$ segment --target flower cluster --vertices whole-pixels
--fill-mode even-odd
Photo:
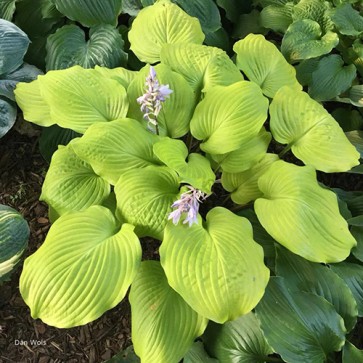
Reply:
[[[162,104],[169,96],[173,91],[169,87],[169,85],[160,85],[156,75],[155,69],[150,65],[150,71],[148,76],[146,77],[145,88],[146,93],[141,96],[137,98],[137,102],[141,105],[140,109],[144,115],[144,119],[148,120],[148,126],[150,130],[159,134],[157,118],[162,108]],[[149,126],[153,125],[154,127]]]
[[[177,208],[169,214],[168,220],[172,219],[173,223],[177,225],[181,217],[182,213],[187,212],[187,217],[184,219],[183,224],[189,223],[189,228],[194,223],[199,223],[197,218],[199,209],[199,203],[203,202],[208,196],[201,191],[190,186],[186,186],[189,190],[181,194],[180,199],[176,201],[172,204],[172,208]]]

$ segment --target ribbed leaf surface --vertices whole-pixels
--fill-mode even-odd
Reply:
[[[311,165],[318,170],[326,172],[341,172],[346,171],[359,164],[359,153],[355,148],[348,140],[343,131],[333,117],[318,103],[309,97],[306,93],[301,91],[297,92],[287,87],[283,87],[277,93],[270,106],[270,126],[273,137],[280,143],[285,144],[289,144],[294,155],[303,161],[306,165]]]
[[[164,44],[189,43],[202,44],[204,37],[199,21],[195,18],[190,16],[179,7],[168,0],[161,0],[154,4],[141,10],[133,22],[132,27],[129,33],[129,38],[131,45],[131,49],[141,61],[149,63],[159,62],[161,49]]]
[[[313,262],[339,262],[345,259],[356,244],[355,240],[349,231],[347,222],[340,214],[336,194],[321,187],[316,180],[316,171],[310,166],[300,167],[280,160],[273,163],[267,171],[258,181],[259,188],[264,195],[255,201],[255,210],[261,224],[274,239],[291,251]]]
[[[130,293],[130,300],[132,312],[132,338],[134,345],[135,352],[141,357],[141,362],[154,363],[178,363],[187,352],[192,345],[194,339],[202,334],[207,324],[207,320],[193,311],[189,305],[169,286],[163,270],[158,261],[146,261],[141,264],[140,269],[132,285]]]
[[[262,297],[269,277],[269,271],[263,263],[263,250],[253,239],[251,226],[247,219],[237,216],[228,210],[217,206],[208,213],[204,223],[199,216],[199,223],[190,226],[180,223],[176,225],[169,222],[166,227],[163,242],[160,248],[161,263],[165,271],[169,283],[185,300],[195,311],[209,319],[221,323],[236,318],[251,311]]]
[[[106,311],[118,304],[124,297],[138,270],[141,260],[141,247],[132,225],[124,224],[120,230],[111,212],[106,208],[99,206],[94,206],[82,212],[70,213],[59,218],[52,226],[43,245],[30,257],[26,259],[20,281],[20,290],[23,298],[30,308],[32,317],[42,319],[46,324],[62,328],[67,328],[88,323],[96,319]]]

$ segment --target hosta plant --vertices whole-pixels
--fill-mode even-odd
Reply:
[[[19,81],[26,82],[34,80],[42,72],[35,67],[27,64],[23,62],[23,58],[28,48],[29,40],[26,34],[15,25],[8,21],[0,18],[0,111],[0,139],[9,131],[16,121],[17,111],[14,94],[13,92],[16,85]]]
[[[130,31],[131,48],[147,65],[137,72],[124,69],[86,69],[76,66],[63,70],[51,71],[29,84],[19,84],[16,89],[16,99],[28,121],[47,127],[56,124],[81,134],[55,152],[43,186],[41,199],[47,203],[53,224],[42,247],[25,261],[20,283],[20,290],[34,317],[56,327],[65,328],[85,324],[97,318],[122,300],[131,286],[129,296],[132,312],[132,337],[135,351],[143,363],[179,362],[187,353],[186,362],[196,355],[209,359],[200,343],[193,345],[194,340],[201,336],[208,353],[222,362],[230,362],[225,346],[234,330],[241,329],[246,339],[231,348],[250,363],[274,360],[271,354],[278,353],[286,361],[295,361],[304,351],[304,361],[321,362],[334,352],[342,349],[348,334],[362,312],[358,295],[362,293],[362,282],[353,281],[352,270],[361,275],[363,270],[358,261],[343,262],[357,244],[340,209],[337,194],[317,182],[317,171],[328,173],[347,171],[358,164],[360,155],[331,115],[302,89],[295,76],[295,71],[274,45],[261,36],[252,34],[235,44],[236,64],[220,49],[203,45],[204,34],[198,22],[168,0],[161,0],[139,12]],[[160,241],[160,261],[142,260],[142,248],[152,239]],[[253,333],[245,333],[249,325]]]
[[[0,283],[8,279],[20,260],[20,258],[24,251],[27,245],[29,236],[29,228],[27,223],[21,215],[21,214],[12,208],[4,205],[0,205]]]

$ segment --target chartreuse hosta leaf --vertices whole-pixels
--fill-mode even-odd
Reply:
[[[307,93],[300,91],[296,91],[288,87],[283,87],[276,94],[270,106],[270,126],[272,134],[276,141],[283,144],[289,144],[294,155],[303,161],[306,165],[311,165],[318,170],[326,172],[341,172],[346,171],[359,164],[359,154],[355,147],[350,143],[339,125],[335,120],[324,108],[324,107],[309,97]]]
[[[175,138],[181,137],[187,133],[189,129],[189,125],[195,106],[195,97],[192,89],[184,78],[179,74],[173,71],[165,65],[160,64],[154,67],[159,84],[168,84],[173,93],[162,104],[162,108],[157,118],[160,134],[169,136]],[[127,116],[138,120],[146,125],[147,124],[140,109],[140,105],[136,99],[145,93],[145,80],[148,75],[150,70],[150,66],[145,66],[139,73],[130,84],[127,90],[128,97],[130,105]]]
[[[72,143],[72,147],[78,157],[90,164],[94,171],[112,185],[116,184],[121,174],[128,170],[143,168],[152,165],[158,165],[160,163],[153,153],[153,146],[160,138],[144,129],[138,121],[126,118],[105,123],[98,123],[91,125],[82,138]]]
[[[143,261],[138,273],[132,285],[129,298],[130,299],[132,315],[132,338],[136,354],[140,356],[141,362],[150,363],[177,363],[181,360],[193,343],[194,339],[203,333],[207,324],[207,320],[194,311],[169,285],[163,270],[158,261]]]
[[[134,169],[122,174],[115,187],[115,191],[117,200],[117,212],[120,218],[125,220],[129,223],[135,225],[135,231],[139,237],[150,236],[157,239],[162,239],[165,227],[169,213],[172,211],[171,206],[179,194],[179,183],[177,175],[174,171],[166,167],[149,167],[142,169]]]
[[[116,27],[118,17],[121,11],[122,0],[102,0],[102,2],[95,0],[53,0],[58,10],[72,20],[80,22],[83,26],[90,27],[101,24],[110,24]]]
[[[214,85],[222,85],[226,86],[239,81],[243,80],[243,76],[225,52],[219,48],[196,44],[165,44],[161,51],[161,62],[166,64],[173,70],[183,75],[193,89],[198,93],[203,90],[206,91]]]
[[[269,168],[266,173],[262,175],[258,181],[258,186],[264,196],[255,201],[255,210],[261,224],[274,239],[291,251],[313,262],[339,262],[347,258],[352,247],[356,246],[356,241],[350,233],[345,219],[340,215],[336,194],[322,187],[317,183],[315,170],[309,166],[300,167],[280,160],[273,163]]]
[[[189,184],[205,193],[210,194],[212,186],[215,180],[215,174],[211,168],[209,160],[200,154],[194,153],[190,154],[188,158],[188,162],[185,161],[188,155],[188,150],[183,141],[168,138],[164,138],[154,144],[153,149],[155,154],[164,164],[178,173],[181,183],[185,183]]]
[[[268,99],[264,97],[259,86],[252,82],[245,81],[241,81],[226,87],[219,86],[215,87],[207,93],[205,97],[197,106],[190,124],[191,133],[196,138],[203,141],[200,146],[203,151],[213,154],[224,154],[235,150],[239,148],[252,137],[258,135],[267,117]]]
[[[56,123],[51,119],[50,108],[43,95],[41,89],[39,80],[38,79],[29,83],[23,82],[18,83],[14,91],[15,96],[17,104],[22,110],[24,119],[32,122],[38,125],[47,127]]]
[[[105,78],[98,72],[92,69],[84,69],[79,66],[75,66],[68,69],[48,72],[46,75],[38,77],[39,85],[41,89],[41,93],[50,108],[50,112],[52,121],[62,127],[72,129],[77,132],[84,133],[89,126],[97,122],[105,122],[115,120],[126,116],[128,105],[126,90],[121,84],[114,80]]]
[[[121,67],[119,67],[111,69],[103,67],[97,66],[96,64],[95,69],[95,70],[100,73],[103,77],[109,78],[118,81],[126,90],[130,84],[135,77],[138,73],[139,72],[129,70]]]
[[[292,291],[298,291],[309,292],[321,296],[331,303],[339,314],[344,320],[347,331],[351,331],[356,322],[358,311],[356,302],[351,291],[342,279],[329,268],[320,264],[310,262],[298,256],[291,253],[281,247],[277,247],[276,272],[277,275],[285,278],[285,285]]]
[[[183,363],[219,363],[219,361],[213,358],[209,357],[209,356],[205,350],[204,347],[203,343],[199,341],[196,341],[192,346],[186,355],[184,356]]]
[[[339,43],[339,38],[336,33],[329,31],[323,35],[322,29],[316,21],[309,19],[304,19],[293,22],[289,27],[285,34],[281,44],[281,51],[288,60],[292,63],[305,59],[314,58],[331,52],[334,47]]]
[[[321,297],[310,293],[290,291],[283,278],[279,277],[272,277],[270,280],[263,298],[256,309],[257,316],[261,323],[261,327],[268,342],[276,353],[280,354],[283,360],[287,362],[301,362],[318,363],[325,362],[328,354],[335,351],[339,351],[344,344],[346,331],[344,325],[343,319],[338,315],[333,306]]]
[[[263,193],[259,190],[258,185],[258,180],[261,175],[266,171],[271,164],[280,159],[276,154],[270,154],[268,153],[262,158],[251,168],[239,173],[229,173],[224,171],[222,174],[222,184],[224,189],[231,193],[231,198],[234,203],[242,205],[254,200],[263,195]]]
[[[165,228],[164,237],[160,250],[161,262],[171,287],[176,290],[195,311],[209,319],[219,323],[223,323],[236,318],[251,311],[262,297],[269,278],[269,271],[263,263],[263,250],[253,239],[251,225],[246,218],[237,216],[225,208],[216,207],[207,214],[205,223],[199,215],[199,223],[190,227],[181,223],[175,225],[169,222]]]
[[[161,49],[164,44],[189,43],[202,44],[205,37],[203,33],[198,19],[191,17],[179,7],[168,0],[159,0],[153,5],[145,8],[141,10],[133,22],[132,27],[129,33],[129,38],[131,45],[131,49],[141,61],[149,63],[159,62]]]
[[[263,35],[250,34],[235,44],[233,49],[237,55],[237,66],[245,73],[249,80],[258,84],[261,88],[264,94],[269,97],[273,97],[278,90],[283,86],[291,86],[295,91],[303,89],[296,79],[296,72],[293,66],[288,63],[275,45],[265,39]]]
[[[232,321],[228,322],[222,325],[210,323],[203,337],[207,350],[212,356],[217,358],[220,363],[238,362],[249,363],[263,363],[268,360],[267,356],[273,353],[273,351],[266,341],[262,331],[261,332],[260,324],[254,313],[251,312]]]
[[[47,173],[42,189],[42,193],[40,199],[44,201],[48,204],[60,215],[70,211],[76,211],[83,210],[92,205],[100,204],[107,198],[110,193],[110,187],[109,183],[96,174],[90,165],[75,154],[72,148],[72,144],[75,140],[66,147],[61,146],[53,155],[50,167]]]
[[[59,218],[52,226],[43,245],[33,255],[26,259],[20,281],[20,290],[23,298],[30,308],[32,317],[39,318],[49,325],[65,328],[86,324],[96,319],[106,311],[118,304],[124,297],[138,270],[141,260],[141,248],[139,240],[133,231],[134,227],[125,223],[120,229],[110,211],[102,206],[93,206],[84,211],[69,213]]]
[[[47,70],[62,69],[68,68],[74,65],[80,65],[85,68],[93,68],[96,64],[110,68],[114,68],[125,64],[127,60],[127,55],[123,50],[124,41],[119,31],[110,25],[100,25],[91,29],[89,35],[89,40],[86,41],[86,36],[83,29],[73,24],[60,28],[53,34],[48,37],[47,42],[47,56],[46,60],[47,66]]]
[[[350,288],[357,303],[358,309],[358,316],[363,317],[363,266],[357,264],[344,262],[336,265],[331,265],[332,270],[343,279],[348,286]]]
[[[342,363],[353,363],[362,362],[363,360],[363,350],[360,350],[354,346],[354,345],[347,341],[346,341],[345,345],[343,349],[342,359]]]
[[[223,154],[211,154],[212,159],[220,166],[222,170],[227,172],[234,173],[238,173],[251,168],[264,156],[267,150],[269,144],[271,140],[271,134],[263,127],[257,135],[252,137],[243,144],[240,148],[229,153]]]
[[[350,4],[344,4],[337,7],[334,11],[331,17],[335,25],[341,34],[353,36],[357,36],[363,33],[363,18],[358,11],[354,9]]]
[[[312,75],[311,83],[309,85],[309,95],[316,100],[321,101],[332,99],[348,89],[352,84],[353,81],[356,77],[356,67],[352,64],[345,66],[342,58],[338,55],[334,54],[335,55],[330,55],[321,59]]]

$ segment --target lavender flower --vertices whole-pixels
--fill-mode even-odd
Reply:
[[[186,186],[189,190],[181,194],[180,199],[176,201],[172,204],[172,208],[177,208],[169,214],[168,220],[172,220],[175,225],[177,225],[182,215],[182,213],[187,212],[187,215],[182,224],[188,223],[190,228],[193,223],[199,223],[197,218],[199,209],[199,203],[203,202],[208,196],[201,191],[190,186]]]
[[[142,106],[140,108],[144,115],[144,119],[148,120],[148,127],[150,130],[159,134],[157,118],[160,112],[162,107],[162,103],[166,100],[173,91],[169,87],[169,85],[159,85],[155,70],[151,65],[149,74],[146,78],[145,86],[145,94],[137,98],[137,102]]]

